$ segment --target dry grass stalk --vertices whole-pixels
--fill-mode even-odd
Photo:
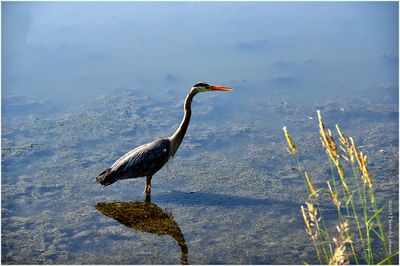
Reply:
[[[333,242],[335,243],[336,247],[334,253],[330,259],[329,260],[329,265],[341,265],[348,264],[347,256],[346,251],[346,244],[351,243],[351,239],[347,238],[347,234],[349,230],[349,226],[347,221],[343,221],[345,222],[338,224],[340,225],[336,227],[340,235],[340,240],[333,238]]]
[[[325,126],[323,122],[322,117],[319,110],[317,110],[318,118],[319,122],[320,134],[323,140],[324,140],[324,144],[323,146],[326,150],[326,152],[328,156],[334,164],[340,177],[343,184],[343,185],[348,193],[350,193],[342,167],[339,160],[339,156],[336,145],[333,139],[331,131],[328,129],[327,134],[326,131]],[[346,146],[346,148],[350,149],[349,143],[348,142],[344,135],[338,126],[336,126],[338,132],[340,132],[339,135],[342,144]],[[348,158],[343,155],[340,156],[344,157],[347,162]],[[344,150],[344,148],[341,149]]]
[[[333,255],[330,259],[329,261],[329,265],[341,265],[348,264],[346,257],[346,246],[343,244],[339,245],[335,248],[335,251]]]
[[[304,170],[304,174],[308,184],[309,188],[311,192],[312,197],[313,195],[317,200],[318,196],[318,195],[315,189],[307,172],[305,171]]]
[[[361,177],[364,183],[369,185],[368,186],[372,191],[373,187],[371,179],[367,165],[367,156],[363,155],[363,153],[359,151],[353,139],[350,136],[349,140],[350,139],[352,146],[352,150],[355,155],[356,158],[359,166],[359,170],[362,174]]]
[[[312,231],[312,226],[313,226],[310,221],[305,211],[303,206],[301,206],[301,209],[304,221],[305,221],[306,227],[305,229],[307,233],[312,239],[313,240],[317,239],[316,238],[316,234],[315,237]]]
[[[338,195],[337,194],[332,188],[329,181],[327,181],[328,186],[333,202],[337,207],[338,208],[340,208],[341,203],[338,199]]]
[[[318,195],[306,171],[301,170],[306,180],[307,187],[311,193],[309,198],[311,203],[306,202],[308,210],[306,211],[302,205],[301,208],[302,213],[306,226],[306,231],[313,241],[319,261],[322,265],[321,255],[325,258],[325,262],[334,265],[346,264],[349,260],[346,251],[346,244],[350,244],[353,259],[356,264],[359,264],[356,247],[353,244],[350,238],[349,226],[347,221],[343,222],[343,216],[340,209],[341,203],[339,199],[338,192],[340,185],[344,189],[343,200],[346,204],[347,213],[348,217],[354,218],[357,226],[358,235],[360,239],[365,261],[368,264],[374,264],[372,245],[371,231],[377,234],[383,243],[385,252],[385,258],[379,262],[383,263],[386,262],[391,263],[391,256],[389,253],[381,220],[379,214],[383,208],[379,210],[376,205],[372,181],[367,165],[367,157],[363,153],[359,151],[354,141],[351,137],[347,138],[337,124],[336,127],[339,136],[340,146],[335,144],[331,131],[326,129],[321,116],[320,111],[317,111],[319,123],[320,139],[323,146],[329,158],[333,163],[340,177],[341,182],[337,185],[335,181],[335,176],[332,171],[333,183],[333,188],[328,180],[327,183],[332,200],[338,210],[339,221],[341,221],[337,229],[340,234],[340,239],[333,238],[336,247],[333,251],[330,238],[324,222],[321,229],[319,223],[323,216],[317,217],[318,212],[314,205],[318,200]],[[348,186],[346,177],[341,164],[341,158],[350,163],[353,170],[355,183],[357,190],[355,191]],[[283,129],[287,141],[289,145],[288,152],[296,157],[299,170],[304,169],[299,162],[296,147],[285,126]],[[358,193],[363,213],[363,218],[366,228],[362,229],[353,195]],[[367,195],[367,190],[373,210],[370,215],[366,205]],[[360,177],[365,185],[361,188],[358,181]],[[376,221],[379,231],[374,230]],[[327,243],[330,251],[329,255],[325,244]],[[352,214],[350,214],[349,205],[351,206]]]
[[[345,233],[347,233],[349,229],[349,225],[347,220],[345,221],[344,222],[339,224],[340,225],[336,227],[339,233],[342,233],[342,235]]]
[[[326,132],[325,126],[323,122],[322,117],[319,110],[317,110],[318,118],[319,122],[320,134],[324,143],[323,147],[324,146],[327,150],[327,153],[329,150],[329,156],[330,156],[332,160],[337,160],[338,155],[335,142],[334,141],[330,130],[328,130],[328,135]]]
[[[354,164],[354,158],[352,146],[350,144],[348,140],[343,133],[338,125],[336,123],[336,128],[339,135],[339,138],[343,146],[345,147],[341,146],[340,147],[344,153],[346,153],[349,155],[351,163]],[[347,157],[343,155],[342,157],[347,161],[349,161],[348,157]]]
[[[308,210],[308,214],[310,218],[311,221],[315,223],[317,222],[317,217],[318,213],[317,210],[312,203],[306,202]]]
[[[346,138],[341,130],[337,124],[335,124],[335,126],[339,135],[340,140],[342,144],[346,147],[349,147],[349,144],[347,138]]]
[[[297,151],[296,152],[296,147],[291,137],[288,132],[286,127],[283,127],[283,130],[287,141],[289,146],[289,148],[287,148],[287,150],[290,154],[295,155]]]
[[[360,168],[361,168],[362,165],[360,153],[357,148],[353,139],[350,136],[349,140],[350,139],[352,147],[352,149],[355,155],[355,159],[356,158]]]
[[[315,206],[311,203],[306,202],[308,211],[306,212],[303,206],[301,206],[301,209],[304,221],[305,221],[306,227],[305,229],[307,233],[311,238],[314,241],[316,241],[318,236],[318,228],[314,227],[317,222],[318,224],[319,218],[317,218],[318,213],[316,208],[313,207]]]

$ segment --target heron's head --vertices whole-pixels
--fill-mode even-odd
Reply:
[[[196,93],[199,92],[216,91],[229,91],[233,89],[231,88],[222,86],[214,85],[209,84],[205,82],[198,82],[200,83],[196,83],[192,88]]]

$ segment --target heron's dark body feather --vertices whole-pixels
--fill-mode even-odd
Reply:
[[[164,138],[138,147],[127,153],[115,162],[111,167],[100,174],[96,179],[101,184],[106,186],[122,179],[134,178],[153,175],[163,167],[169,159],[170,149],[170,139]]]

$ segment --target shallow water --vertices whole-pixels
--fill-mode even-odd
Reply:
[[[180,65],[182,58],[170,59],[178,75],[169,76],[159,65],[153,83],[149,72],[138,70],[137,79],[121,80],[122,85],[115,89],[114,83],[86,89],[71,86],[71,90],[64,90],[69,81],[63,79],[62,86],[48,94],[47,101],[42,94],[45,88],[35,91],[35,79],[27,93],[12,82],[3,84],[2,113],[2,264],[287,264],[318,263],[312,244],[305,232],[300,207],[308,199],[303,177],[295,168],[296,162],[287,152],[282,127],[287,126],[298,147],[303,161],[318,188],[326,188],[326,180],[329,176],[329,165],[319,140],[316,110],[320,110],[328,128],[333,130],[336,123],[340,125],[345,134],[354,138],[362,151],[367,154],[379,206],[392,202],[394,217],[392,250],[398,250],[398,85],[398,78],[392,62],[373,65],[380,70],[374,78],[367,75],[374,69],[358,68],[354,75],[346,75],[355,67],[347,62],[325,57],[325,52],[331,50],[345,59],[348,49],[363,41],[356,35],[349,39],[346,48],[337,44],[340,37],[330,36],[332,42],[317,50],[302,43],[304,54],[299,53],[287,46],[277,47],[295,33],[298,41],[304,40],[297,32],[296,20],[300,16],[285,5],[270,10],[269,4],[262,4],[260,9],[250,5],[248,11],[254,15],[244,24],[234,22],[237,17],[246,22],[242,15],[242,6],[215,4],[199,8],[175,5],[168,6],[178,14],[209,14],[205,11],[214,10],[217,15],[231,9],[221,21],[221,32],[214,32],[211,26],[207,28],[221,45],[215,49],[213,45],[194,54],[192,60],[199,63],[194,70]],[[95,182],[95,177],[126,152],[139,145],[173,133],[181,120],[187,86],[199,78],[192,75],[207,63],[200,61],[207,56],[217,56],[221,63],[220,68],[204,71],[204,77],[234,87],[234,91],[202,93],[195,97],[191,123],[181,146],[173,160],[153,177],[151,203],[144,202],[144,179],[124,180],[104,188]],[[161,11],[160,20],[148,26],[155,31],[166,15],[172,35],[183,30],[189,37],[191,27],[201,30],[199,21],[189,21],[187,25],[179,24]],[[46,24],[43,19],[36,22],[27,37],[29,49],[38,49],[38,38],[44,34],[38,26]],[[327,198],[323,201],[327,225],[334,230],[337,220],[332,202]],[[332,29],[338,27],[349,34],[354,30],[379,27],[372,24],[365,28],[357,24],[347,32],[345,24],[337,26],[335,17],[327,17],[323,22]],[[122,9],[116,10],[109,7],[121,21],[108,27],[110,31],[132,18]],[[99,69],[107,56],[120,60],[119,47],[113,47],[106,57],[96,56]],[[349,22],[352,11],[341,5],[333,11],[336,15],[345,10],[345,22]],[[282,28],[261,30],[267,24],[276,20],[283,23]],[[327,32],[316,26],[304,39]],[[318,16],[300,22],[302,26],[313,25]],[[389,227],[388,212],[381,214],[384,227]],[[74,83],[88,85],[87,81],[75,76]],[[108,14],[99,5],[93,14]],[[357,58],[373,48],[363,46]],[[358,13],[354,22],[369,20]],[[282,36],[281,31],[289,26],[288,36]],[[173,55],[179,47],[164,50]],[[260,27],[251,28],[260,21],[264,21]],[[146,51],[144,42],[137,49]],[[88,71],[77,65],[76,71]],[[377,244],[378,258],[382,248]],[[47,31],[58,29],[56,24]],[[68,45],[53,49],[67,49]],[[95,69],[98,76],[104,72]],[[301,79],[295,75],[301,70]],[[233,56],[240,59],[232,63]],[[268,51],[272,46],[274,56]],[[272,38],[264,41],[264,35]],[[51,38],[47,44],[57,41]]]
[[[141,213],[128,208],[122,219],[99,209],[99,205],[120,201],[127,205],[143,202],[144,179],[124,180],[104,188],[95,182],[95,176],[125,152],[138,145],[173,132],[181,117],[181,99],[174,95],[157,98],[137,97],[133,92],[101,98],[74,111],[51,116],[35,115],[10,117],[4,112],[2,128],[2,256],[3,263],[115,263],[123,264],[162,263],[180,264],[185,256],[189,263],[255,264],[317,262],[311,244],[304,231],[304,225],[299,209],[307,198],[302,176],[295,170],[295,162],[285,151],[286,143],[281,131],[283,125],[288,126],[301,150],[306,165],[315,178],[316,186],[324,186],[324,181],[318,181],[328,168],[319,143],[315,110],[320,108],[329,127],[338,121],[346,133],[355,137],[370,159],[370,170],[379,181],[376,185],[379,202],[393,201],[395,213],[398,211],[397,196],[398,147],[397,106],[380,99],[341,100],[334,109],[331,103],[320,103],[310,107],[257,97],[252,102],[263,101],[260,105],[244,104],[244,109],[229,118],[217,119],[220,106],[228,105],[233,93],[203,93],[193,105],[194,114],[187,134],[174,160],[156,174],[153,180],[152,206],[165,215],[174,226],[172,231],[156,218],[141,227],[123,220],[127,217],[140,217]],[[142,227],[152,223],[158,224],[160,228],[150,230]],[[254,113],[254,121],[242,122],[243,117],[249,117]],[[182,255],[182,242],[187,248],[187,255]],[[177,242],[175,232],[181,232],[182,236]],[[327,220],[334,225],[335,218]]]

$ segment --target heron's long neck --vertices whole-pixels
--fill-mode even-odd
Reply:
[[[180,145],[183,139],[188,127],[190,121],[191,113],[191,105],[193,98],[197,93],[197,92],[192,90],[187,96],[184,105],[184,114],[183,119],[180,125],[173,135],[170,137],[171,145],[171,153],[170,151],[171,156],[174,156]]]

